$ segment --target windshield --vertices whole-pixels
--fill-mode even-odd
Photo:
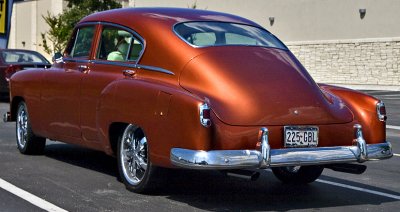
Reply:
[[[2,51],[1,56],[2,57],[4,62],[7,63],[49,63],[43,56],[38,53],[34,52],[27,51],[9,50],[5,51]]]
[[[284,44],[283,44],[269,32],[260,28],[242,24],[221,22],[188,22],[177,24],[174,28],[175,32],[184,40],[188,43],[197,47],[216,46],[236,45],[257,46],[270,47],[274,48],[287,49]]]

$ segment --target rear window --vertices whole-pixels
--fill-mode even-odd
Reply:
[[[1,54],[1,56],[4,62],[7,63],[49,63],[43,56],[38,53],[34,52],[20,51],[2,51]]]
[[[238,45],[251,46],[259,46],[286,49],[285,45],[278,40],[269,32],[260,28],[242,24],[221,22],[188,22],[177,24],[174,29],[177,34],[185,41],[190,44],[197,47],[216,46]]]

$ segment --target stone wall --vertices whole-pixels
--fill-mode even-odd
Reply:
[[[293,42],[285,43],[306,68],[317,82],[333,84],[382,86],[391,87],[398,90],[400,86],[400,37],[398,38],[366,39],[354,40],[319,41]]]

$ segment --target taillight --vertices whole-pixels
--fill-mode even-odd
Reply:
[[[207,103],[204,103],[199,105],[200,122],[204,127],[210,127],[211,125],[211,110]]]
[[[377,115],[379,120],[382,121],[386,121],[387,117],[386,114],[386,109],[384,103],[381,101],[380,100],[377,104],[376,109],[377,107]]]

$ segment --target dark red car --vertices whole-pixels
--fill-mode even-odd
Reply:
[[[1,49],[0,52],[0,95],[8,95],[9,91],[9,80],[12,74],[18,71],[26,69],[37,68],[47,68],[51,66],[50,62],[42,55],[39,53],[34,51],[17,49]]]

